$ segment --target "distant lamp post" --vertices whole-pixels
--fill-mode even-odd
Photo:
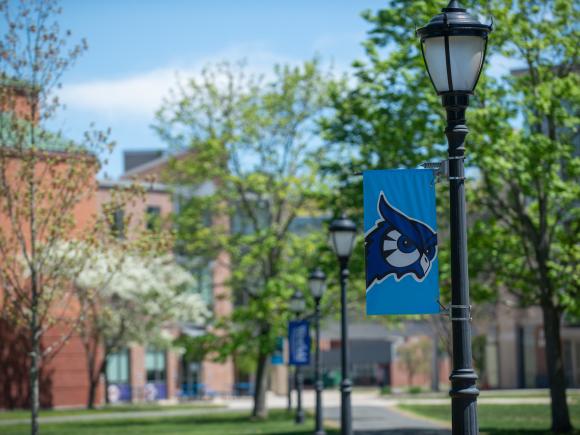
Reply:
[[[458,1],[453,0],[425,26],[416,31],[420,38],[423,55],[429,76],[437,93],[442,97],[442,103],[447,113],[447,126],[445,130],[448,142],[450,197],[450,221],[452,297],[450,309],[450,318],[452,322],[453,344],[453,370],[450,376],[452,405],[452,434],[478,434],[477,409],[477,398],[479,391],[476,385],[477,377],[472,366],[471,337],[471,315],[468,280],[466,218],[464,171],[465,138],[469,131],[465,123],[465,112],[480,76],[485,58],[488,36],[493,26],[481,23],[460,6]]]
[[[352,422],[351,401],[352,383],[349,377],[349,364],[348,341],[346,288],[347,280],[349,275],[348,264],[354,245],[356,234],[356,224],[344,215],[342,217],[332,222],[329,229],[331,246],[339,261],[340,271],[341,301],[341,372],[342,376],[341,387],[341,431],[342,435],[352,435]]]
[[[318,268],[310,274],[308,280],[310,290],[315,302],[315,336],[316,340],[315,355],[315,387],[316,395],[315,418],[315,435],[326,435],[323,426],[323,414],[322,401],[323,383],[321,369],[320,338],[320,302],[326,288],[326,276],[320,268]]]
[[[304,411],[302,407],[302,400],[303,378],[302,370],[300,365],[296,365],[295,370],[295,385],[297,393],[297,405],[295,419],[295,424],[304,424]],[[301,314],[303,313],[306,307],[306,302],[302,294],[299,290],[296,290],[293,295],[290,301],[290,310],[295,314],[295,318],[299,319]]]

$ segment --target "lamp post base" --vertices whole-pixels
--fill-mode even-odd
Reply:
[[[295,424],[303,424],[305,419],[304,411],[302,405],[303,376],[302,371],[300,366],[296,366],[296,380],[297,402],[297,406],[295,418]]]
[[[315,430],[314,435],[327,435],[323,428],[322,407],[322,403],[323,381],[319,380],[315,382],[316,405],[315,426]]]
[[[295,423],[298,424],[303,424],[305,419],[304,412],[302,411],[298,411],[296,414],[295,419]]]
[[[348,379],[344,379],[341,384],[341,435],[352,435],[352,423],[351,406],[351,402],[352,382]]]
[[[477,399],[479,392],[476,383],[478,377],[473,369],[460,369],[453,370],[450,376],[451,385],[451,389],[449,393],[452,400],[452,434],[475,435],[479,433],[478,429],[477,408]]]

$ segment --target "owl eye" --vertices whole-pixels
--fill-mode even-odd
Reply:
[[[410,253],[417,249],[415,248],[413,243],[407,236],[402,235],[398,238],[397,243],[397,247],[401,252],[406,253]]]
[[[419,252],[411,240],[396,230],[391,230],[385,237],[383,243],[383,254],[386,261],[394,267],[400,267],[398,268],[406,267],[414,263],[421,257]]]

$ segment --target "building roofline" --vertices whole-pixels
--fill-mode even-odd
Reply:
[[[35,148],[37,149],[25,148],[19,148],[11,146],[0,145],[0,153],[8,157],[21,158],[26,154],[35,156],[41,159],[57,158],[64,161],[74,158],[80,158],[93,161],[95,165],[101,165],[98,159],[93,152],[82,149],[77,149],[66,150]]]
[[[122,179],[126,179],[136,175],[138,175],[150,169],[166,164],[170,158],[178,158],[184,156],[190,152],[190,150],[184,150],[173,154],[167,153],[142,165],[137,166],[123,173],[121,176]]]
[[[125,172],[121,176],[121,178],[127,178],[141,173],[147,170],[163,164],[167,162],[169,157],[167,154],[162,156],[143,164],[135,167]]]
[[[521,67],[519,68],[515,68],[510,70],[510,74],[517,77],[520,76],[526,75],[530,72],[528,67]],[[571,72],[580,72],[580,64],[569,65],[570,71]],[[557,71],[562,66],[556,65],[552,67],[552,71]]]
[[[2,88],[20,93],[20,94],[28,96],[37,96],[41,89],[40,85],[34,85],[29,82],[25,80],[20,79],[2,74],[0,74],[0,88]]]
[[[154,182],[137,181],[129,180],[111,180],[108,179],[104,180],[98,180],[98,188],[103,190],[117,188],[130,187],[136,184],[144,188],[149,192],[170,193],[170,189],[166,184]]]

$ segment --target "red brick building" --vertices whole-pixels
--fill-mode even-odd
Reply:
[[[107,365],[110,398],[114,401],[174,400],[178,398],[185,378],[191,378],[191,374],[185,372],[179,355],[171,351],[140,346],[132,346],[124,351],[112,356]],[[53,357],[43,362],[40,375],[41,407],[81,407],[86,405],[89,391],[89,385],[86,355],[79,336],[73,334]],[[0,318],[0,408],[25,408],[29,406],[28,376],[29,370],[29,349],[25,330],[19,330]],[[121,213],[131,213],[134,217],[131,225],[137,228],[147,226],[151,215],[168,216],[173,209],[172,195],[163,185],[147,183],[144,201],[128,205]],[[77,204],[74,213],[75,227],[79,232],[98,214],[102,212],[102,206],[109,200],[112,187],[124,182],[96,181],[96,170],[86,174],[91,191],[84,200]],[[233,364],[231,360],[221,364],[203,360],[195,369],[195,382],[204,385],[204,392],[229,393],[233,390],[234,376]],[[210,280],[208,297],[213,301],[212,306],[216,315],[227,315],[231,310],[229,291],[225,284],[230,271],[216,263],[208,269]],[[11,111],[23,119],[28,119],[31,95],[28,89],[17,86],[2,93],[0,112]],[[42,340],[42,347],[50,346],[63,335],[62,327],[57,324],[53,329],[46,332]],[[96,405],[104,403],[105,384],[101,381],[97,393]],[[152,166],[148,160],[132,167],[134,173],[139,171],[138,166],[143,166],[143,174]],[[79,306],[68,307],[70,318],[78,315]],[[76,156],[71,155],[61,158],[61,164],[67,165],[67,158]],[[8,221],[0,215],[0,224],[6,227]],[[0,307],[3,301],[3,291],[0,287]],[[18,166],[18,156],[14,156],[14,165]],[[0,144],[9,149],[10,144]],[[174,334],[179,334],[180,330],[174,330]]]
[[[41,392],[40,399],[42,406],[48,407],[61,406],[75,406],[86,402],[88,390],[84,352],[80,339],[73,335],[63,348],[51,358],[44,360],[41,367],[40,380]],[[0,317],[0,408],[27,407],[29,402],[28,375],[30,364],[30,351],[27,331],[15,327]],[[94,162],[86,165],[87,171],[82,182],[92,190],[96,188],[96,161],[92,157],[71,152],[40,150],[35,151],[37,160],[34,166],[34,174],[39,180],[39,189],[47,189],[55,178],[65,174],[71,159],[88,159]],[[3,112],[13,112],[19,119],[38,121],[38,115],[32,116],[29,103],[35,98],[35,93],[24,85],[16,84],[8,88],[4,87],[0,90],[0,116],[5,116]],[[22,166],[22,161],[18,152],[11,143],[2,143],[3,173],[13,189],[18,189],[18,172]],[[72,211],[76,226],[71,237],[91,223],[97,209],[96,197],[90,194],[81,198]],[[43,334],[41,348],[47,348],[59,342],[61,336],[68,333],[65,324],[67,319],[75,316],[79,306],[72,303],[63,310],[59,322]],[[27,227],[24,222],[15,224],[8,216],[3,206],[0,221],[5,236],[16,230],[13,226],[21,227],[24,235]],[[0,307],[4,305],[5,291],[0,285]],[[41,173],[51,173],[46,169],[50,165],[53,176],[39,177]],[[30,243],[30,237],[25,236],[26,243]],[[3,203],[5,199],[3,195],[0,199]],[[19,252],[18,248],[14,247],[14,252]],[[97,396],[103,397],[100,391]]]

